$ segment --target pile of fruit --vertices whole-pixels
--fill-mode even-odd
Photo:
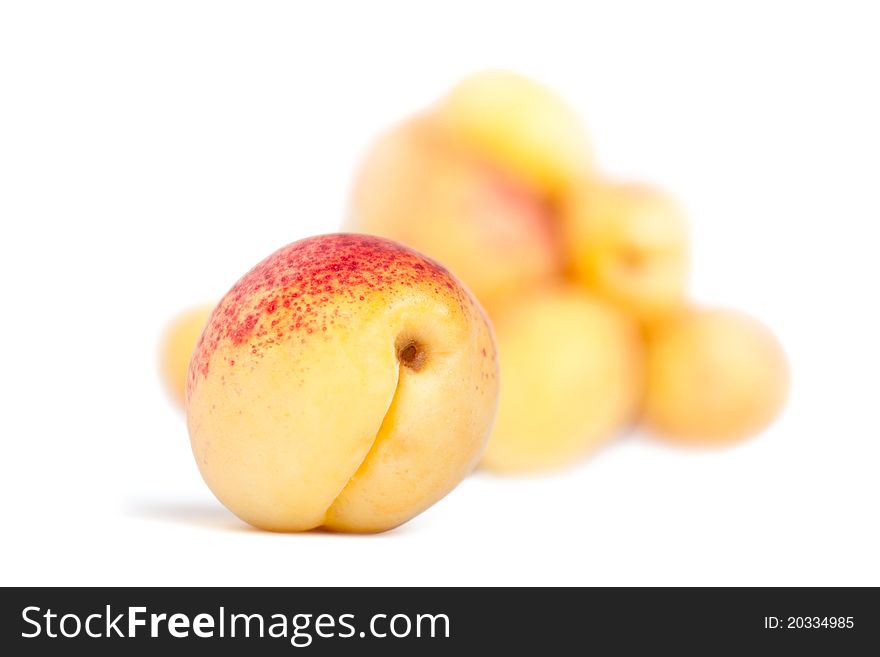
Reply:
[[[167,382],[186,406],[193,451],[209,487],[233,512],[258,527],[297,531],[319,526],[352,531],[380,531],[404,522],[449,492],[477,463],[496,472],[524,472],[557,468],[576,461],[639,422],[653,435],[686,444],[724,444],[756,434],[777,416],[788,390],[788,367],[782,348],[767,327],[740,312],[696,307],[688,300],[688,229],[681,207],[667,193],[650,185],[609,180],[597,172],[580,118],[561,98],[537,82],[513,73],[487,72],[466,78],[431,108],[392,128],[368,153],[353,190],[346,233],[307,239],[279,250],[246,274],[215,308],[199,308],[182,315],[167,331],[163,352]],[[363,395],[342,409],[331,406],[335,390],[355,384]]]

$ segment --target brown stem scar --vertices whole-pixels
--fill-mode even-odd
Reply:
[[[406,367],[415,371],[419,371],[423,367],[425,360],[425,350],[416,341],[408,341],[401,346],[398,350],[398,359],[400,363]]]

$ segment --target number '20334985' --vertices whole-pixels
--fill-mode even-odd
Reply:
[[[832,617],[826,616],[790,616],[786,617],[764,616],[764,625],[765,629],[850,629],[854,627],[854,616],[849,616]]]

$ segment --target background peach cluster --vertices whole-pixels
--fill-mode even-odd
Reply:
[[[752,436],[773,420],[785,401],[789,379],[786,357],[774,335],[758,321],[734,310],[697,307],[688,300],[688,222],[680,205],[665,191],[639,181],[610,180],[598,171],[582,119],[562,98],[538,82],[512,72],[489,71],[467,77],[428,108],[393,126],[373,145],[355,181],[345,230],[381,235],[404,243],[443,263],[470,288],[490,316],[499,346],[501,393],[496,423],[481,466],[499,472],[521,472],[556,468],[578,460],[635,424],[642,423],[652,434],[682,444],[723,444]],[[169,326],[163,346],[163,366],[168,386],[182,401],[185,373],[193,347],[211,309],[203,306],[183,314]]]

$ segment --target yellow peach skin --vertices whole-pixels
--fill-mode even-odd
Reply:
[[[646,185],[594,182],[582,184],[562,214],[570,267],[575,277],[597,294],[611,301],[641,321],[651,322],[683,306],[687,289],[688,259],[688,233],[683,211],[676,202],[661,190]]]
[[[583,457],[619,432],[632,419],[641,390],[642,364],[641,342],[635,326],[614,308],[573,286],[561,285],[536,289],[504,307],[494,317],[503,379],[497,423],[482,461],[484,467],[495,472],[526,472],[563,466]]]
[[[433,261],[395,242],[363,235],[335,234],[299,241],[274,253],[243,277],[216,307],[193,357],[188,377],[187,416],[193,452],[205,481],[224,505],[245,521],[270,531],[296,531],[322,527],[340,531],[373,532],[389,529],[408,520],[447,494],[476,464],[489,436],[497,403],[497,362],[491,329],[479,305],[449,272]]]
[[[193,351],[214,305],[202,305],[183,312],[172,320],[166,328],[160,346],[160,361],[162,377],[167,389],[174,399],[183,407],[185,399],[185,390],[188,368]]]
[[[444,130],[456,140],[510,173],[538,193],[554,200],[566,191],[573,183],[591,170],[591,156],[587,138],[579,116],[561,97],[537,81],[516,73],[507,71],[486,71],[468,76],[452,89],[436,108],[438,121]]]
[[[482,303],[487,303],[518,291],[522,286],[557,275],[562,269],[562,254],[555,223],[549,219],[548,209],[541,200],[499,170],[480,162],[453,146],[438,131],[429,117],[418,117],[394,128],[375,145],[364,162],[354,188],[348,225],[351,230],[383,236],[400,241],[440,261],[465,282]]]
[[[737,441],[755,434],[766,426],[777,416],[786,399],[789,382],[789,369],[783,349],[773,334],[759,322],[741,313],[723,310],[689,310],[668,319],[650,330],[644,420],[649,429],[670,440],[694,444],[716,444]]]

